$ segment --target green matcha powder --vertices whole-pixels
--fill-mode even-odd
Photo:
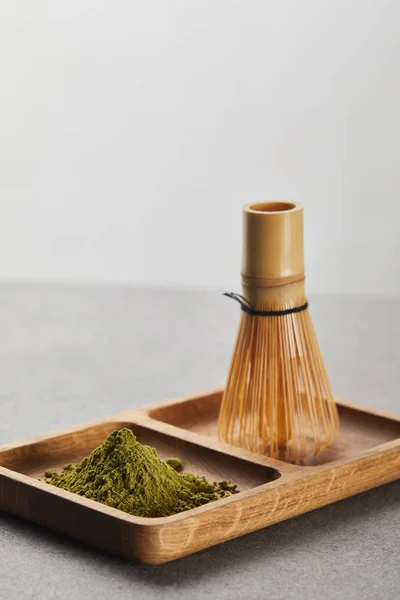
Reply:
[[[52,485],[141,517],[164,517],[200,506],[238,492],[236,485],[226,481],[210,483],[203,477],[199,477],[188,473],[180,474],[176,471],[183,468],[180,459],[170,459],[166,462],[162,461],[154,448],[140,444],[131,430],[125,428],[114,432],[86,458],[75,467],[66,464],[61,474],[45,471],[46,481]]]

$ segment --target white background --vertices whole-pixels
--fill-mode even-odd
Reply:
[[[307,288],[313,292],[400,294],[400,154],[400,0],[140,0],[17,0],[0,2],[0,278],[139,283],[214,287],[239,290],[242,204],[271,199],[284,199],[305,204]]]

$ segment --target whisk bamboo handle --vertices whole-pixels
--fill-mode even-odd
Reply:
[[[243,226],[242,281],[243,295],[253,304],[276,303],[285,305],[294,299],[300,301],[304,299],[304,262],[303,239],[303,209],[301,205],[287,202],[265,202],[245,206],[243,210]]]

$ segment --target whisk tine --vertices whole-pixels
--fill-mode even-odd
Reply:
[[[309,454],[316,454],[334,441],[338,424],[337,411],[318,348],[310,331],[311,321],[300,314],[280,318],[276,317],[270,319],[242,314],[240,327],[222,403],[219,421],[219,436],[230,444],[237,444],[253,451],[265,453],[276,458],[283,457],[287,460],[299,461]]]

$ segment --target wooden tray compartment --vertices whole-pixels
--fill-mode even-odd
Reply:
[[[251,489],[279,478],[280,474],[276,469],[251,462],[192,443],[136,424],[128,421],[107,421],[97,425],[51,438],[19,446],[0,452],[0,464],[13,471],[36,479],[44,477],[44,471],[48,469],[60,472],[65,464],[71,463],[76,465],[102,442],[112,432],[117,429],[128,428],[132,430],[140,443],[155,447],[161,458],[165,460],[172,456],[179,456],[182,460],[187,471],[197,475],[205,475],[210,481],[221,480],[231,480],[238,484],[239,489],[243,491]]]
[[[339,405],[341,416],[341,433],[335,447],[307,466],[298,466],[264,457],[219,442],[216,436],[216,423],[222,391],[218,390],[188,398],[177,399],[143,409],[132,411],[36,438],[0,447],[0,509],[22,517],[129,559],[152,564],[163,563],[244,534],[393,480],[400,476],[400,423],[398,418],[343,403]],[[48,468],[56,470],[70,462],[74,464],[89,453],[114,430],[123,427],[131,427],[141,442],[154,446],[163,458],[173,455],[181,456],[187,470],[214,480],[230,479],[239,485],[241,493],[170,517],[153,519],[136,517],[57,488],[37,479]]]
[[[312,466],[330,463],[343,458],[348,458],[356,456],[363,451],[396,439],[400,437],[400,422],[394,417],[387,416],[375,411],[370,411],[342,401],[337,401],[340,419],[340,432],[338,438],[332,446],[315,457],[308,458],[302,466]],[[202,395],[195,398],[183,399],[179,402],[163,404],[148,411],[148,416],[154,419],[217,441],[217,424],[222,395],[221,390],[207,395]]]

